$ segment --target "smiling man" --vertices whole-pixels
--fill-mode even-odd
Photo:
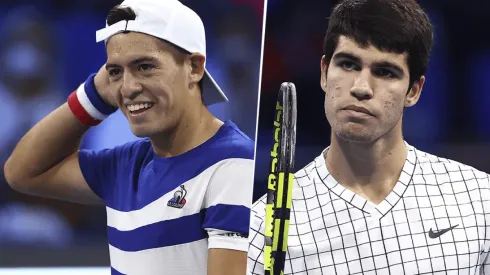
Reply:
[[[107,54],[107,63],[69,96],[68,101],[41,121],[24,136],[5,165],[5,176],[12,188],[24,193],[84,203],[105,203],[107,212],[107,227],[112,274],[191,274],[236,275],[245,273],[248,229],[252,196],[254,144],[232,121],[222,122],[211,114],[205,106],[228,100],[206,69],[206,46],[204,25],[197,14],[176,0],[126,0],[108,14],[107,27],[97,32],[97,41],[105,41]],[[95,126],[118,108],[125,115],[134,134],[144,139],[100,151],[79,150],[80,140],[89,128]]]
[[[466,165],[425,153],[408,144],[402,136],[402,120],[405,109],[414,106],[420,98],[425,79],[425,74],[433,41],[433,29],[426,14],[414,0],[344,0],[332,12],[324,41],[323,55],[321,59],[321,87],[325,94],[325,113],[331,128],[331,144],[309,164],[295,174],[288,243],[284,274],[490,274],[490,200],[489,175]],[[248,266],[249,274],[263,274],[265,197],[253,205],[252,212]]]

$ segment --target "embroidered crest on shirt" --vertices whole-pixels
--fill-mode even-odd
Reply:
[[[167,206],[173,207],[176,208],[182,208],[185,204],[186,202],[185,197],[187,193],[187,192],[185,189],[184,185],[180,185],[180,189],[182,190],[179,190],[174,193],[174,197],[168,201]]]

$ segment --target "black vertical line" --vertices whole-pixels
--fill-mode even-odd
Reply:
[[[415,200],[417,201],[417,205],[418,207],[416,208],[418,211],[420,215],[420,221],[422,229],[422,231],[421,233],[424,237],[426,241],[426,245],[428,252],[430,264],[432,272],[432,273],[434,272],[433,267],[432,259],[430,255],[429,242],[427,238],[426,230],[423,223],[423,219],[422,214],[421,215],[422,210],[420,207],[419,201],[418,198],[423,196],[417,196],[417,191],[416,193],[417,187],[414,182],[413,187],[414,185],[414,190]],[[414,253],[415,251],[415,246],[414,248]]]
[[[456,254],[456,262],[457,262],[456,266],[459,267],[459,257],[456,244],[454,241],[454,235],[451,229],[451,233],[453,240],[453,242]],[[442,189],[441,191],[439,183],[437,180],[437,176],[434,170],[432,164],[434,163],[430,162],[430,165],[429,165],[433,173],[436,180],[436,185],[441,193],[442,195]],[[449,213],[447,209],[447,205],[443,194],[442,197],[441,195],[443,202],[444,206],[445,211],[446,209],[446,213],[448,220],[450,226],[451,226],[450,222]],[[448,183],[452,184],[447,169],[446,170],[445,174],[447,174],[449,178],[450,182]],[[443,250],[443,254],[444,256],[444,252]]]
[[[322,215],[322,220],[324,225],[325,231],[327,235],[327,238],[329,241],[331,253],[332,261],[335,273],[336,274],[337,274],[336,265],[335,267],[335,262],[333,254],[334,252],[332,248],[332,244],[331,240],[329,236],[327,225],[326,226],[325,220]],[[335,213],[334,205],[332,200],[331,197],[331,191],[328,187],[327,189],[328,189],[327,193],[328,192],[330,199],[330,204],[331,202],[333,212]],[[315,167],[315,169],[317,173],[319,179],[326,185],[323,180],[320,176],[317,167]],[[319,201],[319,198],[318,199]],[[321,267],[321,264],[320,265]]]
[[[354,238],[359,257],[359,261],[361,266],[361,270],[363,270],[361,258],[361,254],[360,252],[358,243],[356,235],[356,229],[349,210],[348,208],[347,211],[349,216],[349,220],[350,220],[352,225]],[[347,258],[346,257],[347,266],[348,264]],[[356,208],[351,208],[354,209],[358,209]]]
[[[363,214],[364,219],[366,227],[366,232],[368,236],[369,246],[371,250],[371,257],[373,262],[374,270],[378,270],[376,268],[376,263],[374,259],[374,252],[372,246],[372,242],[370,236],[370,232],[367,220],[365,213],[366,212],[362,212]],[[371,212],[369,215],[372,216]]]
[[[433,216],[434,220],[434,223],[437,227],[437,219],[435,213],[434,208],[430,199],[429,200],[430,208],[432,211]],[[429,199],[430,197],[427,186],[428,186],[427,181],[424,176],[422,169],[421,170],[421,177],[424,179],[426,190],[428,194]],[[443,252],[443,246],[441,241],[439,237],[439,242],[441,249],[442,254]],[[444,270],[447,270],[447,268],[445,260],[443,260],[444,264]],[[440,188],[438,188],[442,198],[443,196],[441,191]],[[428,248],[430,252],[430,247],[428,243]]]
[[[397,224],[396,223],[394,217],[394,215],[393,210],[391,216],[392,216],[393,222],[396,238],[398,245],[399,249],[398,250],[399,255],[400,253],[400,257],[402,264],[403,274],[406,274],[405,268],[403,262],[403,257],[401,251],[401,246],[400,241],[396,227]],[[402,200],[401,196],[400,199],[401,200]]]
[[[350,271],[349,267],[347,263],[347,256],[345,250],[345,246],[344,241],[341,235],[340,238],[342,245],[342,250],[343,250],[346,261],[346,262],[348,273],[350,273]],[[334,208],[334,206],[333,201],[332,203],[333,213],[335,217],[335,221],[337,225],[338,229],[340,233],[341,234],[341,233],[340,226],[338,221],[337,212]],[[332,201],[332,200],[331,192],[329,192],[330,201]],[[333,254],[332,252],[332,256],[333,258]],[[335,266],[335,262],[334,260],[334,264]],[[345,203],[345,202],[346,201],[342,202]]]

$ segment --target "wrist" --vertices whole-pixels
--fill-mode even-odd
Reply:
[[[78,89],[71,93],[68,99],[68,104],[72,112],[81,123],[89,126],[93,126],[97,125],[110,115],[115,112],[117,108],[105,102],[97,91],[94,80],[96,73],[90,75],[86,81],[80,85]]]

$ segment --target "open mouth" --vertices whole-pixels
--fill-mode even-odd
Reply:
[[[138,104],[134,104],[126,105],[127,109],[131,112],[130,113],[135,115],[138,114],[142,113],[153,107],[154,104],[152,103],[142,103]]]

